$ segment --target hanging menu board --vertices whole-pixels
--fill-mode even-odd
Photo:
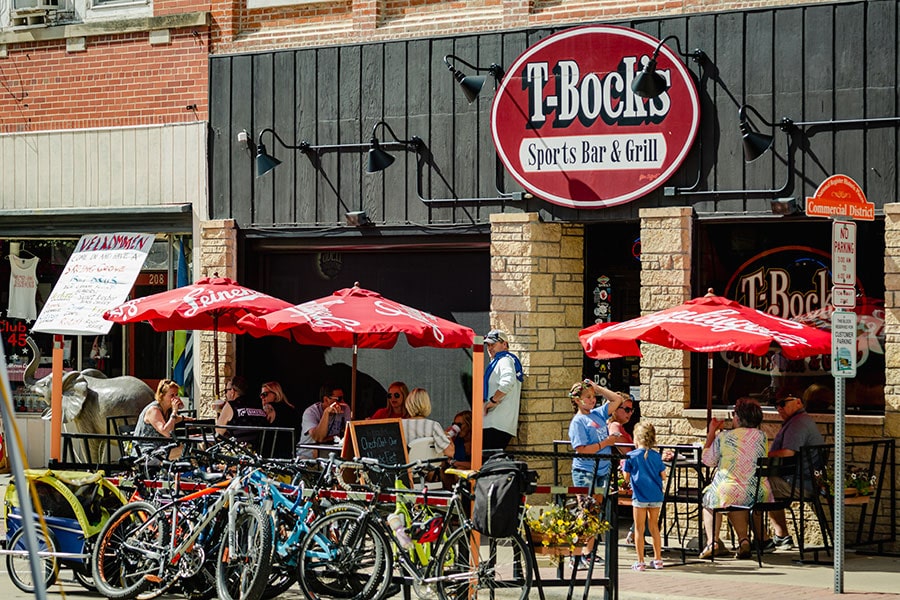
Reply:
[[[401,419],[380,419],[378,420],[351,421],[349,425],[355,456],[373,458],[384,464],[406,464],[408,460],[408,451]],[[393,475],[389,474],[378,483],[389,487],[394,487]],[[411,487],[408,473],[403,473],[401,477],[405,486]]]
[[[152,245],[154,238],[153,234],[125,233],[83,235],[77,244],[49,298],[44,305],[32,329],[39,332],[69,335],[104,335],[108,333],[113,323],[104,319],[102,315],[107,310],[124,302],[132,288]]]

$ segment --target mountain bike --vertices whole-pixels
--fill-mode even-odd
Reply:
[[[468,483],[478,476],[477,472],[449,469],[448,473],[460,477],[449,495],[445,511],[427,511],[427,521],[409,523],[404,531],[415,544],[428,544],[428,552],[419,552],[417,548],[403,549],[398,546],[383,556],[383,570],[363,577],[350,575],[365,567],[370,569],[375,561],[375,549],[396,544],[394,531],[387,522],[389,511],[375,502],[382,496],[383,486],[374,484],[370,490],[373,500],[365,506],[361,514],[336,514],[323,517],[314,523],[300,548],[298,577],[303,593],[312,600],[334,599],[377,600],[384,597],[389,585],[395,560],[399,566],[401,575],[411,581],[419,598],[466,599],[481,596],[526,600],[532,586],[533,566],[526,542],[518,533],[508,538],[495,539],[476,533],[466,511],[465,502],[472,499]],[[380,474],[424,469],[423,461],[402,465],[384,465],[370,459],[356,461],[357,468]],[[423,492],[405,490],[398,490],[401,501],[417,503]],[[329,583],[331,593],[325,594],[316,591],[309,583]],[[351,551],[359,547],[372,548],[368,553]],[[370,481],[380,481],[383,477],[375,476]]]
[[[215,587],[218,597],[227,600],[256,600],[260,598],[267,584],[272,552],[272,522],[260,507],[251,502],[244,490],[257,467],[252,465],[241,465],[239,474],[228,480],[215,483],[204,489],[179,497],[160,507],[141,501],[130,503],[113,514],[100,534],[94,553],[93,577],[99,592],[114,600],[129,600],[155,587],[157,591],[172,585],[176,580],[194,577],[202,572],[209,550],[216,549]],[[176,464],[175,471],[183,471],[196,468],[190,461]],[[221,457],[217,460],[234,461],[231,457]]]

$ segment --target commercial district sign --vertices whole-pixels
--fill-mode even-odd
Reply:
[[[567,30],[541,40],[517,58],[500,85],[492,106],[491,121],[492,133],[497,152],[511,175],[528,191],[547,202],[579,209],[607,208],[634,200],[661,186],[683,162],[695,138],[699,124],[699,104],[697,90],[686,67],[676,54],[663,45],[657,58],[657,72],[668,81],[668,89],[656,98],[642,98],[633,92],[630,85],[658,46],[659,40],[636,30],[613,26],[588,26]]]

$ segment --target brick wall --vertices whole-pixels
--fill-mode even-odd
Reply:
[[[217,275],[237,280],[237,230],[234,219],[200,222],[199,267],[195,267],[195,279]],[[224,381],[235,374],[235,335],[219,333],[217,337],[219,358],[218,365],[215,365],[213,344],[215,339],[212,332],[200,332],[200,376],[199,380],[200,398],[194,402],[201,416],[210,416],[214,414],[211,404],[215,394],[215,376],[219,378],[220,395],[224,398]]]
[[[84,51],[67,52],[65,39],[46,42],[31,42],[6,46],[6,58],[0,58],[0,77],[4,91],[0,101],[0,133],[8,133],[62,129],[118,127],[176,123],[207,120],[208,110],[208,33],[183,29],[170,31],[170,43],[162,45],[150,45],[148,31],[86,38]],[[186,110],[188,105],[195,105],[197,110]]]
[[[229,53],[286,47],[316,46],[407,38],[449,35],[599,21],[620,21],[625,19],[790,5],[796,4],[787,0],[756,0],[734,1],[704,0],[645,0],[630,2],[615,0],[576,1],[536,0],[462,0],[449,2],[433,0],[345,0],[338,2],[304,4],[260,9],[240,9],[232,3],[215,3],[212,8],[216,21],[213,53]]]
[[[525,374],[518,434],[512,444],[529,450],[550,450],[553,439],[565,439],[573,411],[566,393],[571,384],[581,379],[583,351],[577,337],[583,321],[583,226],[575,224],[542,223],[536,214],[496,214],[491,216],[491,327],[504,330],[510,334],[510,348],[521,360]],[[549,481],[549,463],[534,462],[533,466],[543,470],[541,481]]]
[[[641,209],[641,312],[645,314],[677,305],[691,299],[691,285],[692,209],[688,207]],[[657,429],[657,438],[660,443],[685,443],[685,436],[703,435],[705,422],[692,423],[683,418],[683,410],[690,406],[690,357],[687,353],[644,343],[641,348],[643,354],[640,377],[641,383],[641,415],[654,423]]]

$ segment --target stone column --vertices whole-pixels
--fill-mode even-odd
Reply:
[[[507,331],[510,337],[510,348],[521,360],[525,372],[518,435],[512,444],[530,450],[549,450],[551,440],[567,438],[567,428],[573,412],[565,390],[581,378],[583,353],[577,334],[583,325],[583,307],[584,301],[583,226],[578,224],[542,223],[537,214],[513,214],[495,214],[491,216],[491,327]]]
[[[640,302],[642,315],[677,305],[691,299],[691,255],[693,226],[691,207],[640,209],[641,227],[641,287]],[[684,443],[687,436],[702,434],[706,423],[695,424],[701,427],[699,433],[683,416],[683,409],[690,407],[690,354],[682,351],[666,349],[652,344],[644,344],[641,348],[643,355],[641,362],[641,416],[656,425],[658,443]]]
[[[900,203],[884,204],[885,224],[885,289],[884,298],[885,320],[885,353],[886,377],[884,393],[885,399],[885,422],[883,434],[887,437],[900,438],[900,320],[897,313],[900,308]]]
[[[235,356],[234,334],[220,333],[215,338],[212,331],[199,332],[199,350],[200,358],[199,379],[200,397],[195,403],[198,409],[198,414],[208,416],[213,414],[212,404],[215,394],[215,378],[218,377],[220,394],[224,397],[224,380],[234,374]],[[237,228],[234,219],[205,221],[200,223],[200,233],[199,268],[195,268],[195,279],[217,276],[237,280]],[[218,346],[219,365],[215,365],[213,345],[217,340]]]

